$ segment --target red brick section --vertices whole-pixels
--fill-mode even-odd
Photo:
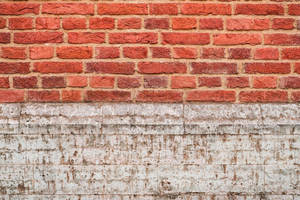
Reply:
[[[222,102],[233,103],[300,102],[300,3],[296,1],[272,0],[262,2],[254,1],[243,2],[222,0],[206,1],[167,1],[163,2],[145,1],[141,3],[117,0],[104,2],[86,1],[82,0],[69,2],[57,1],[0,2],[0,102],[84,102],[107,101],[146,102]]]

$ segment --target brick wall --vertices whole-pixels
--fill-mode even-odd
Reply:
[[[0,102],[85,102],[108,101],[171,102],[193,101],[204,102],[300,102],[300,33],[300,4],[292,1],[236,2],[209,1],[161,2],[157,1],[140,3],[127,1],[121,2],[96,2],[92,1],[70,2],[1,2],[0,3],[0,41],[1,45],[0,80]]]

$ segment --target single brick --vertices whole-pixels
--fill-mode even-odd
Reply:
[[[0,103],[11,103],[24,102],[25,95],[25,91],[23,90],[0,90]]]
[[[289,30],[294,28],[295,19],[291,18],[274,18],[273,21],[272,28],[276,30],[281,29],[285,30]]]
[[[260,34],[250,33],[227,33],[223,34],[214,34],[213,37],[213,43],[216,45],[243,45],[247,44],[252,45],[256,45],[261,44],[262,40],[261,36]]]
[[[141,28],[142,20],[139,18],[131,17],[133,18],[124,18],[118,19],[118,29],[139,29]]]
[[[245,88],[250,86],[249,82],[249,78],[247,77],[228,77],[227,80],[227,88]]]
[[[123,49],[123,53],[124,57],[135,59],[142,59],[147,57],[147,52],[148,54],[147,47],[124,47]]]
[[[182,102],[183,100],[183,94],[182,92],[163,90],[165,91],[148,90],[144,90],[146,91],[139,91],[137,96],[136,100],[140,102]]]
[[[300,16],[300,4],[291,4],[289,5],[288,6],[288,13],[289,15],[293,15]]]
[[[63,29],[69,30],[76,29],[85,29],[87,27],[86,24],[86,19],[84,18],[64,18],[62,24]]]
[[[81,94],[82,92],[78,90],[62,90],[62,101],[65,102],[78,102],[82,101],[82,94]]]
[[[229,58],[232,59],[249,59],[251,55],[251,49],[247,48],[230,48],[229,51]]]
[[[209,102],[234,102],[235,100],[235,91],[231,91],[215,90],[209,90],[205,91],[201,90],[202,91],[195,90],[197,91],[191,91],[187,92],[187,95],[186,100],[189,101]]]
[[[148,5],[143,3],[102,3],[98,4],[98,14],[101,15],[143,15],[148,14]]]
[[[18,33],[14,33],[14,43],[23,44],[33,44],[50,43],[62,43],[63,41],[63,33],[59,32],[16,32]]]
[[[191,18],[175,17],[177,18],[172,18],[172,29],[177,30],[185,30],[196,29],[197,25],[197,21],[196,18]]]
[[[252,103],[259,102],[263,103],[272,102],[287,102],[288,100],[288,93],[285,91],[241,91],[239,95],[239,101],[243,103],[248,103],[246,102]]]
[[[195,45],[200,45],[209,44],[210,42],[210,38],[208,33],[162,33],[163,44],[176,44]]]
[[[140,79],[136,77],[119,77],[118,80],[118,87],[123,89],[130,88],[139,88],[141,86]]]
[[[14,77],[13,80],[13,87],[16,88],[36,88],[37,86],[37,77],[33,76],[29,77]]]
[[[190,88],[196,88],[196,77],[194,76],[172,76],[171,79],[171,88],[173,89]]]
[[[10,43],[10,33],[0,32],[0,43]]]
[[[34,63],[34,72],[45,73],[81,73],[83,69],[82,63],[80,62],[63,62],[50,61],[46,62],[38,62]]]
[[[30,63],[26,62],[0,62],[0,74],[26,74],[30,72]]]
[[[119,58],[120,56],[120,51],[118,47],[96,47],[96,58],[103,59],[110,59]]]
[[[6,3],[0,3],[0,15],[17,15],[30,14],[28,13],[35,14],[39,14],[39,12],[40,4],[36,3],[26,3],[21,2],[13,3],[8,2]]]
[[[28,91],[28,101],[33,102],[56,102],[60,101],[60,96],[59,91],[50,90],[52,91],[43,90],[45,91]]]
[[[295,63],[294,72],[300,74],[300,63]]]
[[[90,77],[89,80],[90,87],[95,88],[113,88],[114,86],[115,79],[114,77],[106,76],[92,76],[94,77]]]
[[[255,73],[266,74],[287,74],[291,72],[291,68],[290,63],[271,63],[266,62],[266,63],[244,63],[245,73],[253,74]]]
[[[240,18],[234,18],[236,19],[231,18],[226,20],[227,28],[227,30],[265,30],[269,29],[270,25],[270,20],[268,19],[258,19]]]
[[[283,49],[282,50],[282,59],[300,59],[300,48],[285,48]]]
[[[148,29],[169,29],[169,19],[167,18],[146,18],[144,24],[145,22],[145,28]]]
[[[255,4],[244,3],[240,4],[237,4],[236,7],[235,14],[254,15],[283,15],[284,13],[284,9],[282,5],[278,4],[265,4],[259,3],[261,4]]]
[[[41,78],[42,82],[42,87],[45,88],[62,88],[66,87],[65,79],[64,77],[48,76],[47,77],[43,77]]]
[[[178,9],[177,5],[179,4],[173,3],[152,3],[154,4],[150,4],[150,14],[153,15],[177,15],[178,13]]]
[[[72,32],[68,33],[68,42],[74,44],[94,43],[98,44],[106,42],[105,41],[105,33],[97,32],[94,33],[90,32]]]
[[[117,74],[125,74],[129,75],[134,73],[135,69],[134,70],[135,64],[132,62],[91,62],[86,64],[86,72],[91,73],[95,72],[98,73]]]
[[[208,88],[215,87],[221,87],[222,83],[221,82],[221,78],[219,77],[199,77],[198,80],[198,86],[201,87],[210,87]]]
[[[29,48],[30,56],[31,59],[46,59],[53,58],[54,52],[54,47],[38,46],[40,47],[31,47]]]
[[[196,48],[188,47],[174,47],[174,49],[173,47],[174,53],[173,57],[176,58],[183,58],[190,59],[197,58],[197,50]]]
[[[152,53],[152,58],[171,58],[170,49],[166,47],[152,47],[150,48]]]
[[[9,29],[16,30],[20,30],[33,29],[33,18],[27,17],[18,17],[14,18],[9,18],[8,21],[9,25]]]
[[[292,101],[297,102],[299,102],[300,100],[300,92],[299,91],[295,91],[294,93],[293,91],[291,97],[292,95]]]
[[[256,49],[255,48],[254,59],[261,60],[278,60],[279,58],[279,52],[278,48],[273,48],[267,47],[265,48],[260,48]]]
[[[281,77],[280,80],[280,88],[290,89],[289,88],[295,89],[299,89],[300,87],[300,77],[296,76],[298,77],[294,76],[294,77],[292,76],[288,76],[290,77]]]
[[[213,63],[201,62],[193,62],[192,65],[192,69],[191,73],[194,74],[237,74],[237,64],[235,63],[229,63],[217,62]]]
[[[115,102],[122,101],[130,101],[131,99],[131,92],[127,91],[87,91],[86,93],[85,100],[88,101],[117,101]]]
[[[256,88],[276,88],[277,86],[277,77],[269,76],[265,76],[261,77],[253,77],[253,87]]]
[[[199,19],[199,28],[205,30],[223,30],[223,19],[219,18],[201,18],[203,19]]]
[[[158,37],[157,33],[149,32],[139,33],[135,33],[129,32],[131,33],[109,33],[109,43],[112,44],[121,44],[130,43],[149,44],[156,44],[158,41]]]
[[[89,21],[89,25],[90,29],[114,29],[115,25],[115,21],[114,18],[106,17],[102,17],[104,18],[90,18]]]
[[[232,11],[231,10],[231,5],[229,4],[225,4],[209,3],[186,3],[181,5],[181,13],[187,15],[210,15],[208,14],[215,15],[230,15]]]
[[[92,47],[82,46],[78,47],[70,46],[64,46],[62,47],[57,47],[56,49],[57,57],[65,59],[85,59],[92,58]]]
[[[177,62],[139,62],[138,65],[138,69],[140,73],[147,74],[164,74],[181,73],[186,73],[187,69],[187,68],[186,64]]]
[[[43,4],[42,5],[42,13],[45,14],[50,14],[63,15],[74,14],[83,15],[85,14],[90,15],[94,14],[94,5],[91,3],[45,3]]]
[[[0,77],[0,88],[9,88],[10,87],[9,82],[9,78],[7,77]]]
[[[60,19],[57,17],[40,17],[36,18],[36,29],[43,29],[56,30],[60,28]]]
[[[0,17],[0,29],[2,29],[6,27],[6,18]]]
[[[26,59],[26,54],[25,49],[26,51],[25,47],[2,47],[1,56],[2,58],[15,59]]]
[[[225,48],[203,48],[202,50],[202,54],[201,58],[210,59],[220,59],[225,57]]]
[[[87,77],[83,76],[68,76],[67,79],[67,86],[70,87],[86,87],[87,85]]]
[[[300,35],[298,34],[289,34],[279,33],[276,33],[272,34],[265,34],[264,37],[265,44],[272,45],[300,45]]]
[[[144,87],[147,88],[166,88],[168,83],[168,78],[165,76],[148,76],[144,77]]]

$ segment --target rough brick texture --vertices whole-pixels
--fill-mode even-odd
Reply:
[[[16,93],[23,98],[2,98],[8,102],[53,101],[61,102],[66,101],[80,102],[100,101],[163,102],[212,101],[236,103],[255,102],[299,102],[300,89],[291,77],[297,77],[300,73],[300,3],[295,0],[235,1],[222,0],[204,1],[187,0],[183,1],[162,0],[158,1],[126,1],[118,0],[96,1],[25,1],[13,2],[4,0],[0,2],[0,85],[4,93],[12,96]],[[56,98],[43,98],[44,94],[56,94],[50,96]],[[103,93],[110,97],[102,97]],[[272,94],[280,94],[279,98]]]

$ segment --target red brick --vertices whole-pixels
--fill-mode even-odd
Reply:
[[[101,3],[99,4],[98,5],[98,14],[101,15],[143,15],[148,14],[148,8],[147,4],[139,3]]]
[[[300,20],[297,20],[297,29],[300,30]]]
[[[139,62],[138,64],[138,68],[140,73],[149,74],[164,74],[181,73],[186,73],[187,69],[187,68],[186,64],[177,62]]]
[[[9,82],[9,78],[7,77],[0,77],[0,88],[9,88],[10,87]]]
[[[240,102],[247,102],[251,103],[260,102],[287,102],[288,100],[288,93],[285,91],[241,91],[239,95],[239,98]]]
[[[261,48],[255,49],[254,58],[260,60],[278,60],[279,58],[279,53],[278,48],[270,48],[266,47],[268,48]]]
[[[196,29],[197,25],[197,22],[196,18],[185,18],[179,17],[181,18],[173,18],[172,21],[172,29],[177,30],[183,30]]]
[[[197,50],[196,48],[188,47],[175,47],[173,48],[174,52],[174,56],[172,57],[177,58],[183,58],[190,59],[197,58]]]
[[[16,32],[18,33],[14,33],[14,42],[20,44],[33,44],[50,43],[62,43],[63,41],[63,33],[59,32]]]
[[[10,43],[10,33],[0,32],[0,43]]]
[[[139,18],[135,18],[134,17],[130,18],[126,18],[118,19],[118,29],[140,29],[141,27],[141,21],[143,21]]]
[[[45,73],[81,73],[83,68],[83,67],[81,62],[63,62],[49,61],[47,62],[40,62],[34,63],[34,72]]]
[[[4,18],[0,17],[0,29],[2,29],[6,27],[6,18]]]
[[[62,101],[65,102],[80,102],[82,99],[81,91],[77,90],[63,90],[62,93]]]
[[[169,19],[165,18],[147,18],[149,19],[145,19],[145,28],[148,29],[169,29]]]
[[[299,102],[300,100],[300,91],[295,91],[297,92],[292,92],[292,96],[291,94],[292,98],[292,101]]]
[[[295,65],[294,72],[300,74],[300,63],[295,63]]]
[[[237,74],[237,64],[233,63],[227,63],[217,62],[213,63],[201,62],[193,62],[192,65],[192,69],[191,73],[194,74]]]
[[[84,18],[64,18],[62,23],[62,27],[67,30],[78,29],[85,29],[86,27],[86,19]]]
[[[299,89],[300,87],[300,77],[296,76],[298,77],[294,76],[296,77],[289,76],[291,77],[284,77],[280,78],[280,87],[282,88],[286,88],[286,89],[290,88],[295,89]]]
[[[26,59],[26,56],[25,47],[2,47],[2,51],[1,56],[2,58],[17,59]]]
[[[83,14],[87,14],[91,15],[94,14],[94,6],[91,2],[90,4],[86,3],[80,3],[76,2],[78,3],[46,3],[42,4],[42,13],[45,14],[68,15],[66,14],[79,14],[79,15]]]
[[[147,44],[156,44],[158,41],[158,37],[157,33],[149,32],[145,32],[143,33],[109,33],[109,43],[114,44],[134,43]]]
[[[273,21],[272,28],[276,30],[279,29],[289,30],[294,28],[294,26],[295,20],[291,18],[274,18]]]
[[[123,53],[124,57],[135,59],[140,59],[147,58],[147,47],[124,47],[123,49]]]
[[[146,90],[144,91],[140,91],[137,96],[137,101],[142,102],[182,102],[183,98],[183,94],[182,92],[172,91],[165,91],[167,90],[161,91],[150,90]]]
[[[101,18],[90,18],[89,21],[89,25],[90,29],[114,29],[115,25],[115,20],[112,18],[108,17],[105,17]]]
[[[26,74],[30,72],[30,63],[26,62],[0,62],[0,74]]]
[[[135,69],[134,70],[135,64],[131,62],[90,62],[92,63],[87,63],[87,65],[86,72],[91,73],[95,72],[98,73],[117,74],[125,74],[129,75],[134,73]]]
[[[225,57],[225,49],[223,48],[203,48],[202,51],[202,56],[200,57],[207,59],[220,59]]]
[[[20,30],[33,29],[33,18],[25,17],[19,17],[15,18],[10,18],[8,19],[9,25],[9,29],[16,30]]]
[[[128,91],[87,91],[85,100],[88,101],[124,101],[130,101],[131,99],[131,93]]]
[[[42,82],[42,87],[45,88],[62,88],[66,87],[65,78],[63,77],[47,76],[48,77],[43,77],[41,78]]]
[[[232,59],[249,59],[251,55],[251,49],[247,48],[233,48],[229,49],[229,58]]]
[[[150,14],[155,15],[177,15],[178,13],[178,9],[177,5],[179,4],[173,3],[153,3],[155,4],[150,4]]]
[[[199,20],[199,28],[205,30],[223,30],[223,20],[219,18],[204,18]]]
[[[30,58],[33,59],[46,59],[53,58],[54,52],[54,48],[52,47],[40,46],[38,47],[31,47],[29,48],[30,54]]]
[[[274,45],[300,45],[300,35],[298,34],[288,34],[280,33],[277,33],[273,34],[265,34],[264,36],[265,44]]]
[[[9,103],[24,102],[25,94],[26,93],[22,90],[0,90],[0,103]]]
[[[69,33],[68,34],[68,41],[69,43],[78,44],[90,43],[94,43],[98,44],[106,42],[105,41],[105,33],[101,33],[97,32],[96,33],[88,32],[71,32]]]
[[[288,14],[291,15],[295,15],[300,16],[300,4],[291,4],[289,5],[288,6]]]
[[[191,91],[187,92],[187,96],[186,100],[189,101],[209,102],[234,102],[235,100],[235,91],[231,91],[215,90],[209,90],[205,91]]]
[[[277,77],[269,76],[265,76],[261,77],[253,77],[253,87],[256,88],[276,88],[277,86]]]
[[[172,76],[171,79],[171,88],[173,89],[190,88],[196,88],[196,77],[192,76]]]
[[[115,79],[114,77],[106,76],[94,76],[89,78],[90,82],[89,80],[90,87],[95,88],[113,88],[114,86]]]
[[[191,15],[210,15],[208,14],[215,15],[230,15],[231,13],[231,5],[229,4],[225,4],[207,3],[187,3],[182,5],[181,10],[182,14]]]
[[[166,88],[168,83],[168,80],[166,76],[146,76],[148,77],[144,77],[144,88]]]
[[[60,19],[57,17],[40,17],[36,18],[36,29],[43,29],[56,30],[60,28]]]
[[[86,87],[87,85],[87,77],[83,76],[68,76],[67,79],[67,86],[70,87]]]
[[[268,19],[259,19],[241,18],[237,18],[235,19],[231,18],[226,20],[227,28],[227,30],[265,30],[269,29],[270,25],[270,20]]]
[[[247,77],[228,77],[227,80],[227,88],[244,88],[249,87],[249,78]]]
[[[120,51],[118,47],[96,47],[96,58],[103,59],[108,59],[119,58],[120,56]]]
[[[254,73],[267,74],[287,74],[291,72],[291,68],[290,63],[245,63],[245,73],[254,74]]]
[[[213,35],[213,39],[214,39],[213,43],[216,45],[246,45],[244,44],[254,45],[261,44],[262,40],[260,34],[238,33],[228,33],[224,34],[217,34]]]
[[[43,90],[45,91],[28,91],[28,101],[35,102],[58,102],[60,100],[60,96],[59,91],[55,91],[51,90],[52,91],[47,91]]]
[[[162,33],[163,40],[163,44],[181,44],[192,45],[209,44],[210,42],[210,38],[208,33]]]
[[[283,49],[282,50],[282,59],[300,59],[300,48],[285,48]]]
[[[278,4],[261,4],[263,3],[257,4],[252,4],[245,3],[241,4],[237,4],[236,7],[235,14],[254,15],[283,15],[284,13],[284,9],[282,5]]]
[[[124,88],[139,88],[141,86],[140,81],[140,79],[135,77],[131,78],[133,77],[119,77],[118,80],[118,87],[123,89]]]
[[[37,86],[37,77],[33,76],[29,77],[14,77],[13,80],[13,87],[16,88],[36,88]]]
[[[201,87],[221,87],[222,83],[221,82],[221,78],[219,77],[199,77],[198,80],[198,86]]]
[[[152,47],[150,48],[152,53],[152,58],[171,58],[170,51],[170,49],[166,47]]]
[[[78,47],[70,46],[64,46],[62,47],[57,47],[56,50],[57,55],[59,58],[68,59],[85,59],[92,58],[92,47],[87,47],[82,46]]]
[[[32,14],[38,14],[39,12],[39,10],[40,4],[36,3],[25,3],[21,2],[13,3],[8,2],[6,3],[0,3],[0,15],[19,15],[31,13]]]

